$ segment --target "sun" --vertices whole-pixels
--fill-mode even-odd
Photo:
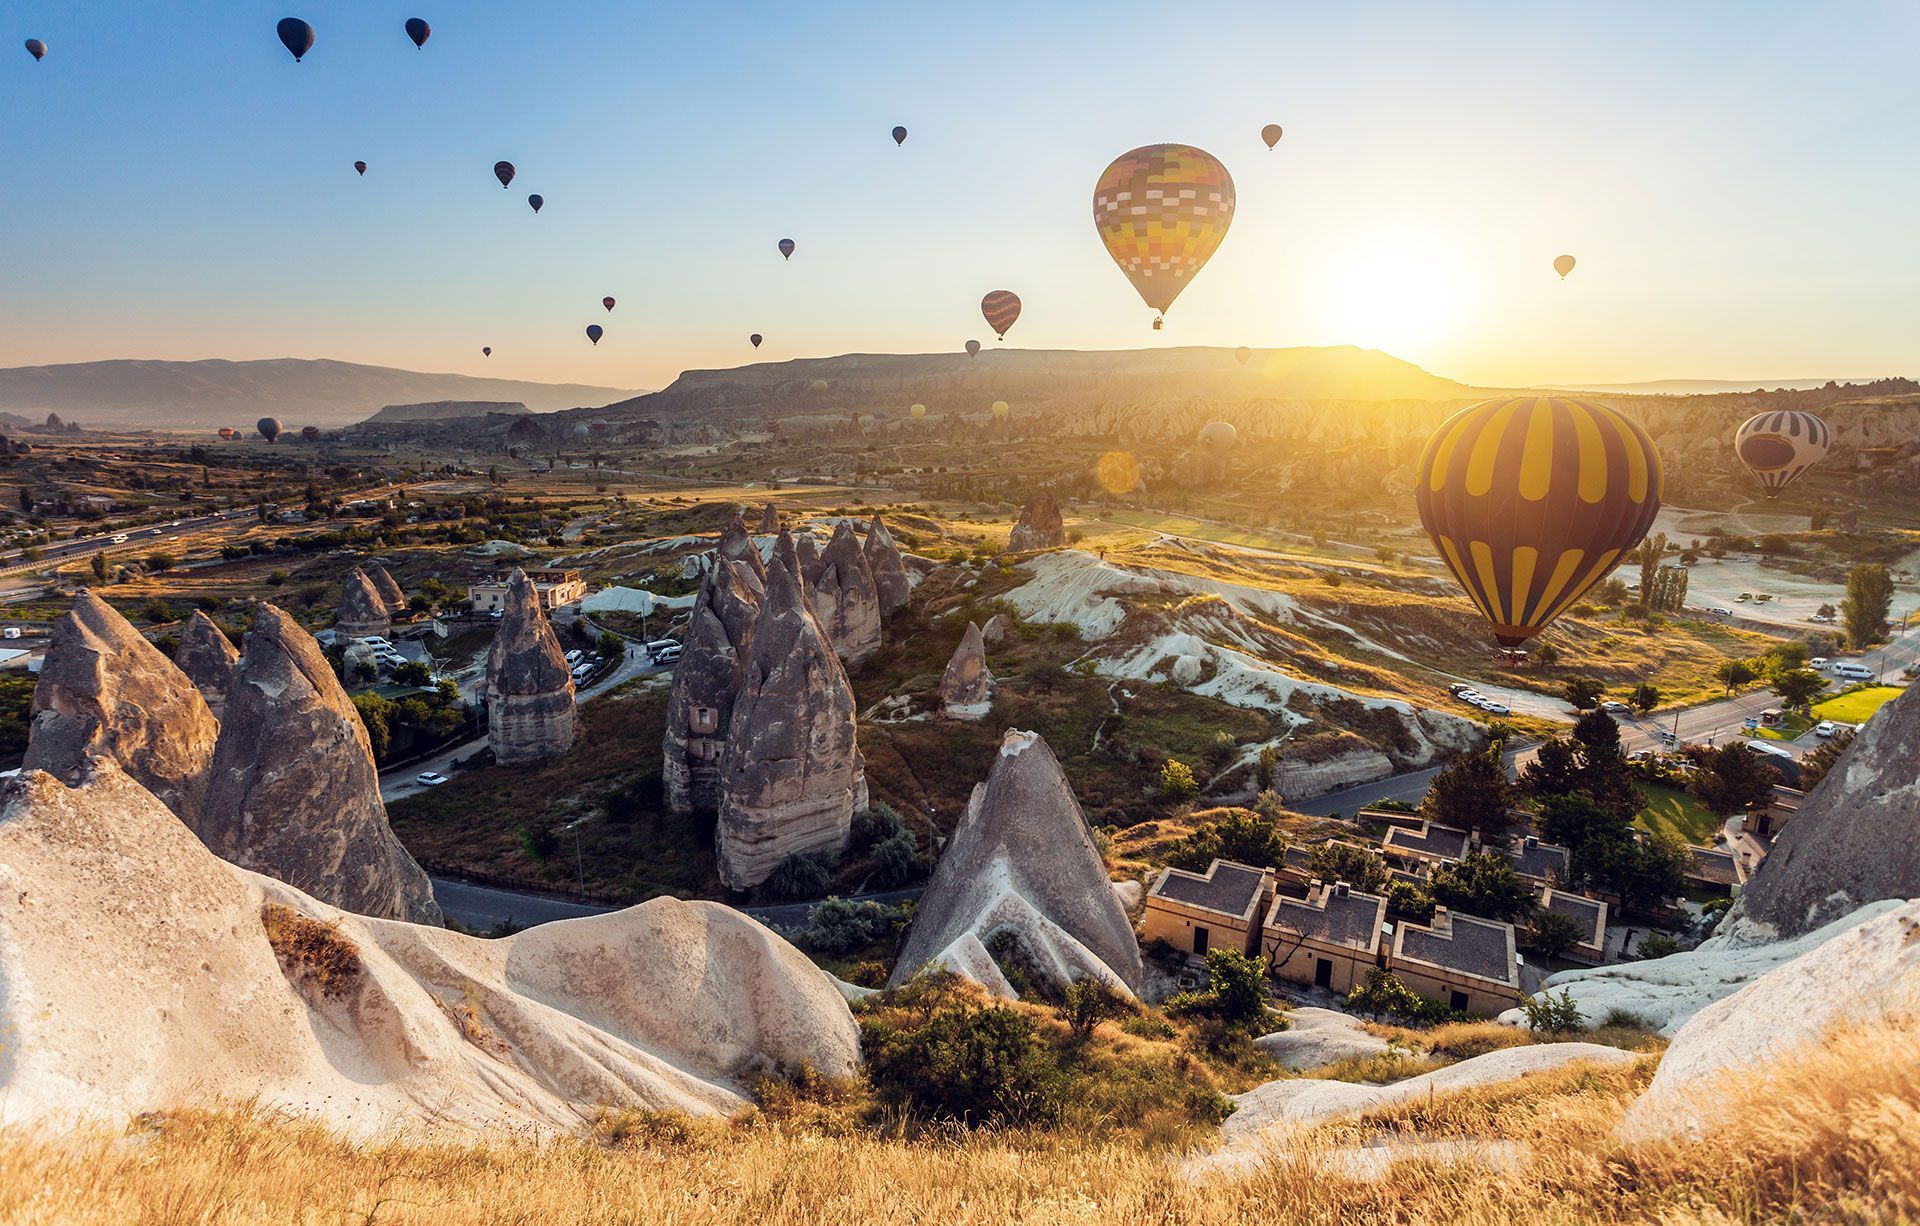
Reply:
[[[1466,263],[1440,248],[1406,244],[1331,252],[1321,269],[1321,302],[1324,326],[1331,339],[1406,356],[1427,352],[1462,331],[1471,318],[1476,280]]]

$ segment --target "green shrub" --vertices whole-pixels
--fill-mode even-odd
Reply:
[[[1557,999],[1551,992],[1543,992],[1520,1001],[1520,1008],[1526,1019],[1529,1029],[1535,1032],[1557,1035],[1584,1029],[1584,1016],[1571,996],[1570,990],[1564,988]]]
[[[828,957],[845,957],[892,936],[907,914],[906,907],[892,907],[870,900],[854,900],[830,898],[812,907],[805,926],[792,934],[794,943],[804,951]]]
[[[968,1126],[1002,1125],[1029,1126],[1049,1123],[1060,1113],[1063,1076],[1051,1048],[1039,1040],[1033,1021],[1013,1009],[958,999],[934,1009],[921,1024],[899,1029],[868,1018],[862,1021],[862,1041],[871,1082],[882,1101],[926,1118],[955,1121]]]
[[[905,820],[897,810],[883,802],[875,801],[866,809],[854,814],[852,821],[852,840],[855,850],[863,851],[909,832]]]
[[[871,883],[881,889],[895,889],[920,879],[926,872],[926,863],[918,854],[916,844],[912,834],[903,831],[873,847],[872,855],[875,867]]]
[[[805,855],[792,855],[785,860],[765,882],[764,890],[769,897],[782,901],[801,901],[818,898],[825,894],[831,883],[831,874],[828,868],[814,857]]]
[[[1451,1014],[1446,1008],[1415,993],[1390,972],[1377,967],[1369,970],[1361,985],[1348,994],[1346,1004],[1347,1010],[1377,1017],[1391,1016],[1408,1022],[1432,1024],[1446,1020]]]
[[[1158,794],[1165,800],[1176,802],[1190,800],[1199,795],[1199,786],[1190,767],[1177,759],[1168,759],[1161,768],[1158,785]]]
[[[1090,1037],[1100,1021],[1127,1016],[1138,1008],[1132,999],[1097,979],[1082,978],[1069,985],[1065,990],[1058,1012],[1074,1037],[1083,1041]]]
[[[1178,994],[1166,1001],[1165,1010],[1171,1017],[1214,1018],[1229,1027],[1245,1028],[1265,1027],[1274,1021],[1274,1011],[1268,1006],[1262,963],[1236,950],[1215,948],[1206,954],[1207,985],[1203,989]]]

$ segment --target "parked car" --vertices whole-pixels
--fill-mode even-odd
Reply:
[[[449,782],[448,778],[439,772],[431,771],[425,771],[416,776],[415,782],[421,786],[436,787]]]
[[[1628,704],[1615,700],[1606,700],[1601,703],[1601,709],[1610,713],[1626,713],[1630,711]]]
[[[1875,675],[1873,670],[1864,665],[1849,661],[1843,661],[1833,665],[1831,671],[1837,676],[1853,680],[1871,680]]]
[[[1833,721],[1823,720],[1815,726],[1813,730],[1816,736],[1822,738],[1829,738],[1836,734],[1838,727]]]
[[[645,650],[651,655],[657,656],[663,651],[669,649],[679,649],[681,645],[678,640],[668,639],[661,639],[648,642],[644,644]]]
[[[580,649],[574,649],[567,652],[565,656],[566,662],[570,665],[579,664],[583,658],[584,652]]]
[[[1828,658],[1823,656],[1812,657],[1808,662],[1809,667],[1816,670],[1821,670],[1826,668],[1830,662]]]
[[[1494,715],[1506,715],[1511,714],[1511,708],[1507,705],[1496,701],[1486,700],[1479,704],[1482,710]]]
[[[1736,603],[1745,603],[1751,599],[1751,594],[1743,592],[1736,596]]]
[[[576,684],[582,681],[587,677],[591,675],[593,668],[593,664],[581,664],[574,667],[571,672],[571,675]]]
[[[652,656],[656,664],[668,664],[677,661],[683,652],[680,645],[676,643],[663,648]]]
[[[1732,616],[1732,610],[1724,607],[1715,607],[1708,610],[1712,613],[1719,616],[1728,617]]]
[[[6,627],[3,633],[5,639],[17,639],[21,637],[22,633],[20,628],[16,627]]]

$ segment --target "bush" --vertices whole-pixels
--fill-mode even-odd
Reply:
[[[1236,950],[1215,948],[1206,954],[1207,986],[1201,990],[1177,994],[1166,1002],[1165,1010],[1170,1016],[1212,1018],[1230,1027],[1245,1028],[1264,1026],[1273,1020],[1273,1010],[1268,1007],[1262,963]]]
[[[1169,848],[1166,862],[1173,867],[1202,873],[1215,858],[1260,867],[1283,865],[1288,840],[1278,832],[1272,819],[1243,809],[1229,809],[1216,821],[1205,824]]]
[[[530,825],[524,824],[516,826],[515,831],[523,849],[536,864],[544,866],[558,848],[558,835],[546,821],[536,821]]]
[[[1678,941],[1670,935],[1654,932],[1647,935],[1640,940],[1635,951],[1637,957],[1643,959],[1653,959],[1666,957],[1681,951]]]
[[[1082,978],[1067,986],[1058,1011],[1074,1038],[1084,1041],[1090,1037],[1100,1021],[1127,1016],[1138,1009],[1131,999],[1096,979]]]
[[[806,952],[834,958],[845,957],[890,937],[906,918],[907,907],[891,907],[869,900],[857,901],[830,897],[812,908],[805,926],[792,934],[794,943]]]
[[[1369,970],[1361,985],[1350,992],[1346,1001],[1347,1010],[1377,1017],[1390,1016],[1409,1022],[1430,1024],[1446,1020],[1451,1014],[1446,1008],[1415,993],[1389,971],[1376,967]]]
[[[1032,1019],[1001,1005],[980,1005],[964,999],[943,1003],[912,1028],[892,1028],[869,1018],[862,1023],[862,1040],[870,1079],[881,1101],[928,1118],[950,1120],[969,1126],[998,1125],[1032,1126],[1052,1122],[1061,1108],[1062,1075],[1051,1049],[1039,1039]]]
[[[1177,759],[1168,759],[1162,766],[1159,777],[1158,794],[1165,800],[1176,802],[1190,800],[1199,795],[1199,786],[1190,767]]]
[[[907,833],[908,829],[903,816],[890,805],[876,801],[868,808],[853,815],[851,831],[853,846],[856,850],[863,851]]]
[[[828,868],[814,857],[803,855],[788,856],[766,881],[764,889],[769,896],[779,901],[800,901],[817,898],[825,894],[831,883],[831,875]]]
[[[918,854],[915,840],[911,834],[904,830],[873,848],[872,855],[875,865],[873,883],[881,889],[896,889],[919,879],[925,874],[926,866]]]
[[[337,923],[322,923],[280,904],[268,903],[261,910],[262,926],[284,974],[330,997],[341,997],[359,985],[364,969],[357,946],[339,932]]]
[[[1570,990],[1564,988],[1558,998],[1547,991],[1520,1001],[1520,1007],[1530,1030],[1539,1033],[1558,1035],[1584,1029],[1584,1016],[1571,996]]]

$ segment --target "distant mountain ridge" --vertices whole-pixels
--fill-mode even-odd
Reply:
[[[1617,394],[1670,395],[1690,395],[1764,391],[1805,391],[1835,385],[1866,384],[1873,381],[1866,379],[1849,379],[1812,378],[1781,380],[1766,379],[1758,380],[1669,379],[1634,382],[1606,382],[1560,383],[1542,385],[1546,390],[1595,392]]]
[[[537,412],[601,404],[634,396],[635,390],[419,372],[330,360],[280,359],[241,361],[211,359],[196,361],[122,360],[0,369],[0,409],[38,419],[52,411],[80,424],[162,428],[230,426],[248,428],[257,416],[275,416],[294,429],[308,425],[336,427],[363,420],[388,405],[448,401],[518,402]]]
[[[427,403],[387,405],[360,424],[372,426],[400,423],[451,420],[492,415],[516,416],[529,414],[531,410],[523,402],[477,401],[440,401]]]

